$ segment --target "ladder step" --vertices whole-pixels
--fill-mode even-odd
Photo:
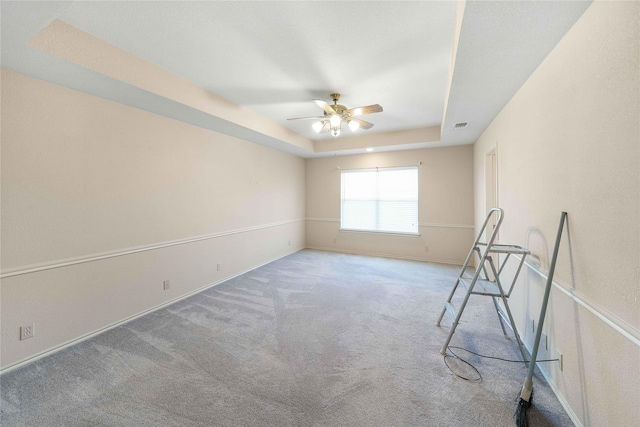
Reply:
[[[499,288],[496,283],[496,282],[484,279],[477,278],[471,294],[480,295],[501,297],[502,295]],[[473,278],[464,276],[458,279],[460,284],[464,287],[465,290],[468,290]]]
[[[488,280],[481,279],[477,279],[472,291],[471,290],[471,294],[479,295],[492,296],[502,297],[500,290],[496,283],[496,282]]]
[[[469,284],[472,279],[472,278],[463,277],[459,277],[458,282],[462,285],[466,292],[468,289],[468,282]]]
[[[449,302],[445,302],[445,306],[446,312],[449,317],[451,322],[453,323],[457,315],[457,312],[454,306]]]

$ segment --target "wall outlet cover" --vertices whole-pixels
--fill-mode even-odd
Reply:
[[[35,331],[34,326],[36,326],[32,323],[31,325],[28,325],[20,327],[20,340],[24,340],[30,338],[34,336]]]

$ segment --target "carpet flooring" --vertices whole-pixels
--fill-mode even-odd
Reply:
[[[304,250],[264,266],[1,376],[0,426],[22,426],[513,426],[517,398],[527,371],[524,365],[470,356],[466,359],[481,372],[482,382],[464,381],[452,373],[439,353],[448,329],[433,325],[458,274],[458,266]],[[484,354],[516,359],[520,358],[515,340],[503,337],[490,298],[472,298],[451,343]],[[530,409],[531,426],[573,426],[547,384],[538,375],[534,379],[534,406]],[[456,359],[447,359],[453,369],[464,375],[476,374]]]

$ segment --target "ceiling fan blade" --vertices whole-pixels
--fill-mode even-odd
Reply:
[[[359,115],[375,113],[382,112],[383,110],[382,106],[381,107],[379,104],[375,104],[371,105],[365,106],[349,109],[344,112],[352,116],[359,116]]]
[[[360,128],[365,129],[365,130],[369,129],[374,126],[373,125],[372,123],[359,119],[353,117],[348,120],[353,121],[359,124]]]
[[[328,133],[330,129],[330,125],[328,121],[326,122],[325,122],[323,126],[319,132],[317,133]]]
[[[331,115],[336,114],[336,111],[326,102],[322,100],[318,99],[314,99],[313,101],[321,108],[324,110],[327,115]]]
[[[303,117],[289,118],[286,120],[321,120],[327,118],[324,116],[311,116],[309,117]]]

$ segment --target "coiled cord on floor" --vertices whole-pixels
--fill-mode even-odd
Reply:
[[[450,356],[448,353],[443,356],[443,359],[448,369],[455,375],[460,378],[464,380],[476,382],[482,382],[482,377],[478,369],[473,365],[460,357],[451,350],[451,348],[455,348],[458,349],[458,347],[451,347],[447,347],[447,349],[451,354]],[[448,358],[454,358],[462,362],[470,367],[477,373],[478,377],[474,378],[465,377],[455,372],[451,367],[447,361]],[[463,350],[467,350],[462,348],[461,348]]]
[[[482,382],[482,376],[479,371],[474,365],[457,355],[452,349],[461,350],[482,358],[497,360],[512,363],[529,363],[529,361],[516,360],[508,359],[492,356],[483,355],[461,347],[455,346],[448,346],[447,349],[452,355],[446,354],[443,357],[445,364],[450,371],[459,378],[469,381],[478,382]],[[448,358],[454,358],[467,365],[473,369],[477,373],[478,377],[476,378],[471,378],[460,375],[453,370],[447,361]],[[548,362],[559,361],[559,359],[546,359],[542,360],[538,360],[535,362]]]

